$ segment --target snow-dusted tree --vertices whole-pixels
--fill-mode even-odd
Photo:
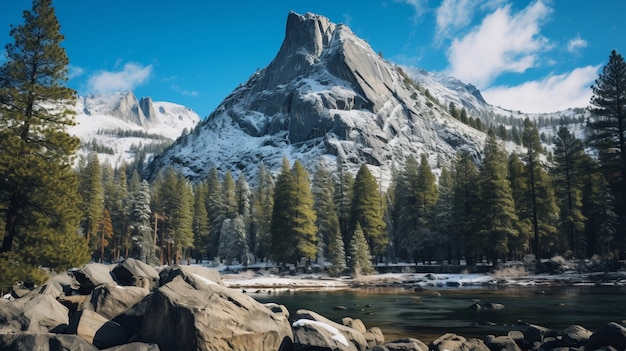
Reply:
[[[209,234],[207,252],[209,259],[212,259],[218,255],[219,240],[222,223],[225,217],[224,206],[224,196],[222,192],[222,186],[218,176],[217,170],[214,166],[210,171],[208,176],[205,182],[207,187],[206,207],[208,212],[209,226]]]
[[[130,220],[130,228],[133,247],[133,252],[137,253],[138,258],[148,263],[153,264],[157,263],[153,233],[151,223],[152,212],[150,206],[150,189],[147,180],[142,180],[136,190],[132,192],[132,197],[129,216]]]
[[[82,228],[86,236],[91,252],[95,254],[100,249],[99,239],[95,234],[99,222],[102,217],[104,206],[104,194],[102,180],[102,168],[96,153],[89,153],[86,164],[80,171],[80,180],[79,191],[82,198]]]
[[[271,244],[270,239],[270,232],[271,220],[274,203],[274,182],[272,177],[263,164],[259,164],[259,171],[258,175],[259,181],[254,194],[252,214],[252,222],[251,237],[253,252],[258,259],[268,258],[269,254],[269,249]]]
[[[317,165],[313,178],[312,187],[312,191],[314,198],[314,207],[317,217],[316,224],[318,229],[317,234],[318,238],[317,253],[317,257],[318,263],[322,263],[328,257],[332,263],[334,254],[330,249],[337,249],[336,245],[331,246],[330,239],[336,236],[341,237],[337,215],[333,199],[335,188],[325,162],[322,159]],[[341,248],[343,251],[343,244]]]
[[[247,243],[245,223],[242,216],[238,216],[233,219],[228,218],[223,221],[220,236],[218,255],[226,264],[232,264],[234,260],[235,260],[244,265],[251,263],[252,256]]]
[[[365,237],[363,231],[359,222],[357,222],[356,226],[351,239],[349,250],[349,268],[355,275],[368,274],[375,272],[372,266],[372,257],[370,253],[370,249]]]
[[[346,168],[341,155],[337,155],[337,169],[335,175],[335,193],[334,200],[341,233],[345,244],[349,242],[351,236],[350,225],[350,218],[353,193],[354,177]]]

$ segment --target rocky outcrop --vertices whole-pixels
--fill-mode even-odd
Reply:
[[[481,151],[485,134],[462,124],[410,80],[402,71],[375,52],[365,41],[358,37],[345,24],[334,24],[326,17],[310,13],[302,15],[292,12],[288,16],[284,40],[276,56],[268,66],[256,72],[226,98],[218,107],[194,132],[156,157],[147,168],[146,177],[156,176],[162,168],[172,167],[190,179],[204,179],[214,165],[221,173],[236,169],[254,184],[260,161],[272,171],[279,170],[283,156],[298,158],[308,167],[313,168],[321,156],[330,158],[329,169],[336,157],[340,156],[350,171],[355,173],[362,163],[381,168],[372,173],[389,178],[394,167],[403,164],[408,155],[418,159],[422,153],[428,155],[431,164],[436,164],[436,156],[452,161],[458,149],[465,149],[476,155]]]
[[[282,313],[275,313],[252,298],[238,291],[229,289],[214,283],[208,283],[200,289],[196,289],[185,281],[180,275],[152,293],[148,300],[144,320],[139,335],[140,339],[158,344],[162,350],[257,350],[277,350],[286,349],[291,344],[292,334],[289,322]]]
[[[225,287],[217,271],[197,266],[169,266],[158,271],[136,260],[127,260],[113,267],[92,264],[52,278],[40,288],[30,286],[21,298],[0,299],[0,350],[6,351],[43,350],[125,351],[192,350],[253,350],[284,351],[313,350],[372,351],[433,351],[454,350],[495,351],[564,350],[626,350],[626,326],[612,321],[593,332],[579,325],[573,325],[561,331],[531,324],[523,330],[518,327],[504,335],[487,335],[483,340],[450,333],[442,335],[427,345],[417,339],[405,339],[386,341],[382,331],[376,327],[368,328],[362,320],[345,317],[338,323],[309,310],[299,310],[292,315],[285,306],[272,303],[262,304],[238,290]],[[150,289],[135,286],[138,281],[157,283]],[[108,281],[94,287],[97,281]],[[78,279],[86,285],[79,286]]]

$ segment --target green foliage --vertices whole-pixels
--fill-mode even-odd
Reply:
[[[613,50],[607,63],[592,88],[593,93],[590,110],[592,114],[587,124],[587,143],[598,152],[599,163],[613,195],[613,208],[620,209],[616,213],[619,223],[616,241],[616,249],[622,258],[626,256],[626,127],[626,63],[621,55]]]
[[[272,217],[272,213],[274,205],[274,182],[272,176],[261,162],[259,169],[259,182],[256,189],[253,202],[252,225],[253,244],[251,246],[256,257],[262,259],[268,257],[271,244],[270,237],[270,230]]]
[[[68,58],[60,44],[63,38],[59,31],[60,27],[50,0],[35,0],[31,11],[24,11],[24,24],[12,27],[10,34],[15,42],[6,46],[6,60],[0,68],[0,180],[0,215],[4,224],[1,252],[19,268],[21,279],[29,279],[37,269],[33,267],[43,266],[58,270],[86,262],[88,258],[85,240],[77,235],[80,217],[77,177],[71,168],[74,154],[79,144],[78,139],[69,135],[65,129],[73,123],[74,91],[66,87]]]
[[[333,201],[334,191],[334,185],[329,172],[325,163],[320,161],[317,166],[313,179],[312,190],[314,197],[314,207],[317,218],[316,223],[317,227],[318,253],[317,252],[318,261],[323,261],[324,258],[328,257],[333,266],[332,270],[335,275],[341,273],[345,267],[345,254],[343,242],[339,226],[339,222]]]
[[[360,224],[357,223],[350,242],[349,253],[349,269],[357,276],[361,274],[370,274],[374,272],[372,265],[372,257],[370,253],[370,249]]]
[[[371,174],[367,165],[363,164],[360,168],[355,179],[352,206],[352,214],[353,228],[356,228],[357,224],[361,226],[365,236],[371,246],[373,255],[381,255],[384,253],[388,243],[389,237],[385,230],[385,223],[383,219],[382,201],[376,179]]]

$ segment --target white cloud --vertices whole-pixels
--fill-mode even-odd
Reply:
[[[435,40],[438,41],[448,37],[459,29],[465,27],[470,24],[474,14],[475,7],[478,5],[479,1],[475,0],[444,0],[436,11],[436,27],[437,25]]]
[[[84,73],[84,69],[80,67],[71,65],[68,65],[68,79],[72,79],[80,76]]]
[[[518,13],[512,14],[510,4],[499,8],[494,12],[485,17],[480,25],[475,28],[462,38],[453,40],[447,54],[450,66],[447,73],[466,82],[471,83],[481,88],[488,86],[497,77],[503,73],[508,72],[521,73],[532,67],[538,65],[538,54],[548,48],[549,41],[540,34],[540,25],[547,20],[552,11],[541,0],[533,3]]]
[[[582,39],[579,34],[576,38],[572,39],[568,42],[567,49],[569,53],[575,54],[579,53],[579,51],[587,47],[587,41],[583,39]]]
[[[518,86],[509,87],[503,86],[491,87],[481,92],[488,103],[508,109],[530,113],[546,113],[560,111],[568,108],[588,106],[592,93],[591,86],[598,75],[601,65],[578,68],[566,74],[552,75],[540,80],[526,82]]]
[[[196,97],[200,94],[197,91],[193,90],[187,90],[183,89],[177,85],[171,85],[171,88],[181,94],[187,96]]]
[[[143,66],[133,63],[126,63],[121,71],[100,71],[89,78],[88,85],[90,92],[99,93],[106,93],[132,90],[136,87],[146,82],[152,73],[153,65]]]
[[[428,0],[394,0],[395,2],[402,3],[409,5],[414,8],[415,14],[413,17],[412,16],[414,23],[420,22],[419,21],[423,15],[424,15],[428,8]]]

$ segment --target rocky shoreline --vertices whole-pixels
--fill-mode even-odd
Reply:
[[[226,285],[218,271],[200,266],[168,266],[158,270],[138,260],[128,259],[114,266],[91,263],[79,269],[57,275],[40,287],[29,285],[14,288],[11,297],[0,299],[0,349],[9,351],[44,350],[128,351],[133,350],[270,350],[274,351],[319,350],[389,351],[466,350],[486,351],[503,350],[626,350],[626,325],[610,322],[593,332],[575,324],[559,332],[532,323],[523,331],[511,331],[504,335],[487,335],[484,339],[467,338],[449,332],[426,344],[416,339],[386,340],[380,329],[374,326],[367,328],[361,320],[345,316],[339,324],[309,310],[288,311],[284,306],[271,303],[261,304],[243,292],[241,288],[250,287],[231,277]],[[307,284],[290,283],[292,288],[304,287],[313,288],[325,287],[340,288],[359,286],[396,286],[420,290],[424,284],[439,284],[438,279],[399,279],[393,275],[358,281],[325,281]],[[268,288],[286,287],[264,282]]]

